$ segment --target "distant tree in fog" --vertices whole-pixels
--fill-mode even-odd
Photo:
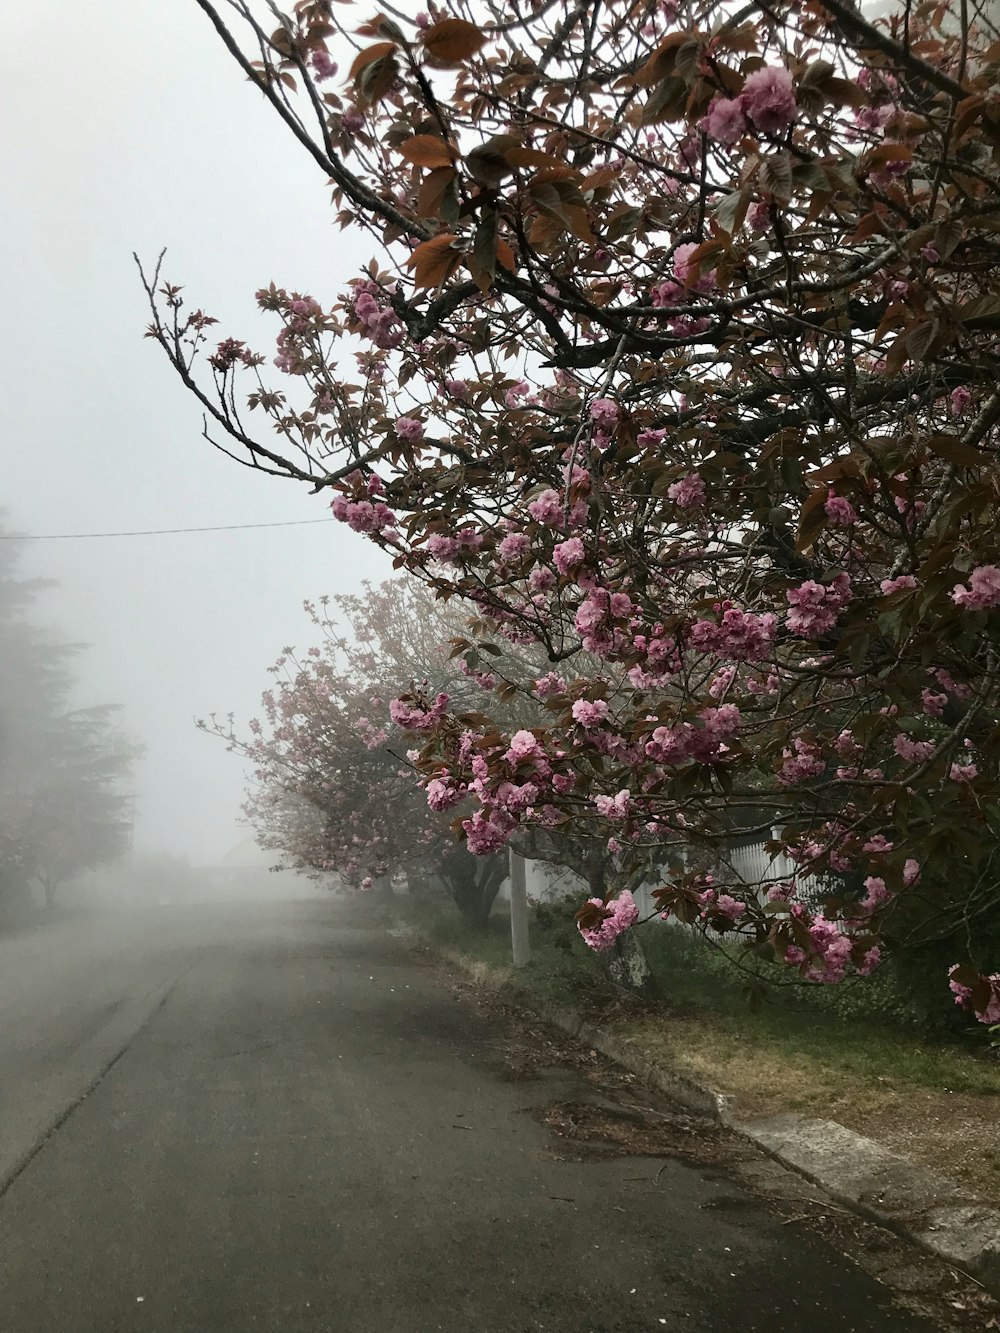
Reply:
[[[68,707],[74,681],[72,663],[79,646],[67,644],[34,622],[33,603],[46,581],[18,578],[18,543],[0,530],[0,650],[4,666],[0,679],[0,916],[28,901],[33,880],[42,886],[48,906],[52,904],[60,884],[83,871],[116,861],[128,848],[131,835],[131,799],[127,786],[132,764],[140,750],[114,726],[115,706]]]

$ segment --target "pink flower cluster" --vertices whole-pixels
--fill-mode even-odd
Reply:
[[[785,952],[785,962],[793,966],[806,966],[804,975],[810,980],[824,984],[836,984],[843,979],[851,959],[854,944],[851,936],[841,931],[837,923],[828,919],[822,914],[816,914],[809,927],[811,949],[810,954],[795,944],[791,946]],[[868,975],[880,962],[880,952],[876,945],[866,952],[856,970],[861,975]]]
[[[431,556],[444,562],[454,563],[477,551],[483,545],[483,536],[471,527],[464,527],[452,538],[436,532],[427,538],[426,549]]]
[[[673,255],[673,270],[677,282],[687,289],[703,293],[713,290],[716,285],[715,269],[703,274],[699,270],[699,266],[694,257],[700,246],[696,243],[685,243],[676,248]]]
[[[696,473],[692,473],[667,486],[667,495],[680,509],[698,509],[704,506],[706,495],[705,483],[702,477]]]
[[[518,559],[530,549],[530,539],[525,533],[513,532],[503,537],[497,546],[497,554],[502,562],[508,563]]]
[[[714,653],[723,658],[746,662],[760,661],[770,655],[778,620],[773,613],[758,615],[740,610],[724,602],[721,619],[716,623],[706,620],[697,621],[691,628],[688,640],[697,651]]]
[[[441,692],[437,694],[433,704],[426,703],[418,697],[415,703],[403,697],[398,697],[391,700],[389,706],[390,717],[395,724],[408,731],[424,731],[432,729],[442,719],[450,699],[449,694]]]
[[[439,813],[444,812],[452,808],[460,802],[465,794],[464,788],[446,775],[439,778],[431,779],[426,786],[427,805],[434,811]]]
[[[581,636],[584,649],[602,655],[610,654],[623,644],[625,638],[613,625],[614,620],[624,620],[632,615],[635,608],[628,593],[610,593],[602,588],[592,588],[575,614],[575,628]]]
[[[793,80],[785,68],[767,67],[756,71],[748,77],[739,97],[733,99],[717,98],[713,101],[701,123],[701,127],[709,137],[727,146],[732,146],[746,130],[748,120],[760,131],[766,133],[778,133],[788,128],[796,119],[797,109]]]
[[[350,501],[344,494],[338,494],[330,505],[334,518],[347,523],[353,530],[363,533],[382,533],[396,526],[395,514],[382,502],[374,502],[366,500]]]
[[[605,952],[613,946],[618,937],[638,921],[639,913],[638,907],[631,892],[625,889],[606,907],[601,898],[592,898],[587,901],[596,907],[602,907],[606,915],[597,929],[579,927],[581,935],[590,948],[598,952]]]
[[[563,527],[563,505],[560,495],[553,489],[546,489],[536,499],[528,504],[527,508],[529,514],[534,521],[544,526],[555,527]]]
[[[893,746],[896,752],[904,761],[918,764],[926,762],[933,754],[936,747],[933,742],[916,740],[906,734],[898,734],[893,741]]]
[[[566,682],[554,672],[550,672],[534,681],[534,691],[538,698],[543,700],[565,691],[566,687]]]
[[[404,340],[405,330],[397,314],[387,304],[386,293],[371,279],[359,279],[353,283],[354,293],[352,304],[353,313],[365,334],[381,349],[390,350],[397,348]]]
[[[859,908],[866,913],[871,913],[892,900],[894,896],[887,886],[884,879],[878,876],[870,876],[863,881],[866,893],[864,898],[859,901]]]
[[[313,50],[311,54],[311,62],[317,81],[323,81],[336,76],[338,70],[338,65],[329,54],[325,47],[320,47]]]
[[[422,439],[424,432],[423,424],[416,418],[401,416],[396,420],[394,430],[399,439],[409,443],[415,443]]]
[[[585,559],[585,549],[582,540],[578,537],[573,537],[556,545],[553,550],[553,561],[561,574],[568,576],[578,569],[583,563]]]
[[[851,502],[844,497],[839,496],[831,489],[824,504],[824,511],[828,519],[833,526],[849,527],[857,521],[857,514]]]
[[[950,396],[950,405],[953,415],[958,416],[963,416],[972,400],[972,395],[969,389],[964,386],[958,386],[952,392]]]
[[[915,577],[908,575],[903,575],[892,579],[883,579],[880,583],[880,589],[883,595],[888,596],[896,592],[914,589],[917,585]]]
[[[1000,1024],[1000,972],[982,978],[990,985],[990,996],[985,1009],[975,1011],[979,1022],[986,1024]],[[966,1009],[972,1009],[972,989],[955,979],[954,975],[960,965],[955,963],[949,970],[949,986],[955,998],[955,1004]]]
[[[492,808],[477,811],[468,819],[463,820],[462,826],[466,834],[466,843],[469,851],[474,855],[487,855],[497,851],[505,846],[515,826],[513,818],[500,810]]]
[[[840,611],[851,599],[851,580],[848,574],[840,573],[828,584],[824,585],[809,579],[797,588],[788,590],[785,594],[791,608],[787,616],[787,627],[796,635],[806,638],[817,638],[829,632],[835,624]]]
[[[701,918],[717,925],[727,923],[737,924],[747,913],[747,905],[727,894],[719,892],[713,888],[708,888],[698,896],[698,900],[702,909]]]
[[[534,734],[530,730],[522,729],[514,733],[505,756],[506,761],[513,765],[524,759],[533,759],[544,755],[543,748]]]
[[[631,793],[626,789],[622,789],[613,797],[602,795],[594,796],[594,804],[598,811],[603,817],[616,820],[625,820],[630,812],[632,801]]]
[[[575,721],[588,730],[598,727],[608,716],[608,705],[606,701],[602,700],[591,701],[579,698],[572,706],[572,715]]]
[[[975,568],[969,577],[968,586],[957,585],[950,595],[955,604],[970,610],[992,609],[1000,605],[1000,569],[993,565],[984,565]]]
[[[613,400],[606,398],[598,398],[592,403],[590,409],[590,416],[596,425],[606,430],[612,430],[618,423],[620,412],[618,405]]]
[[[671,726],[658,726],[645,746],[645,756],[659,763],[678,764],[690,759],[704,763],[717,762],[727,751],[726,741],[732,739],[741,727],[742,719],[739,709],[734,704],[725,704],[717,708],[708,707],[699,714],[700,726],[685,722]]]
[[[825,762],[817,745],[801,737],[796,737],[792,747],[783,749],[783,761],[777,775],[779,783],[785,787],[819,776],[825,770]]]

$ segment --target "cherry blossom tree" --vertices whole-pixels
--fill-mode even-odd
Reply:
[[[287,865],[320,879],[335,876],[348,887],[370,889],[377,885],[390,894],[392,875],[405,871],[412,889],[438,880],[449,892],[466,921],[482,929],[507,871],[505,857],[474,858],[431,805],[416,780],[417,751],[408,750],[405,733],[386,715],[391,698],[415,678],[429,688],[432,677],[441,683],[447,675],[465,684],[465,676],[449,660],[450,644],[442,636],[448,626],[431,598],[397,580],[377,586],[366,585],[363,595],[322,599],[305,607],[319,643],[300,655],[287,647],[271,669],[275,685],[262,695],[263,717],[250,721],[247,736],[239,737],[232,717],[201,722],[201,728],[220,737],[252,764],[254,781],[244,808],[263,846],[281,854]],[[449,696],[438,693],[439,708]]]
[[[234,60],[330,183],[338,223],[370,234],[377,258],[334,295],[261,288],[258,305],[277,322],[276,352],[214,333],[214,321],[157,270],[145,277],[154,337],[204,409],[209,440],[254,470],[298,479],[438,596],[473,602],[491,650],[542,649],[551,669],[531,681],[503,681],[545,707],[545,725],[506,731],[486,705],[474,721],[419,688],[396,701],[394,720],[420,737],[417,765],[432,799],[474,803],[458,826],[473,854],[495,852],[525,829],[597,838],[618,856],[657,855],[680,840],[717,853],[717,870],[670,877],[657,893],[659,911],[745,941],[811,982],[871,971],[906,904],[936,908],[928,887],[946,866],[972,879],[989,870],[1000,821],[998,770],[998,428],[1000,49],[989,23],[957,0],[869,21],[846,0],[728,6],[668,0],[434,5],[417,18],[304,0],[275,29],[242,0],[196,0]],[[728,872],[722,847],[734,833],[768,835],[776,823],[784,853],[835,885],[820,911],[804,902],[795,879],[748,888]],[[984,932],[971,925],[966,956],[949,977],[958,1002],[992,1022],[1000,1000]],[[634,925],[633,911],[596,894],[578,923],[593,944]],[[559,671],[583,651],[597,666],[569,681]]]

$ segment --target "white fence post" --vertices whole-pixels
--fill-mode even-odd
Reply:
[[[526,965],[530,958],[530,948],[528,924],[525,859],[510,848],[509,855],[511,939],[513,966],[518,967]]]

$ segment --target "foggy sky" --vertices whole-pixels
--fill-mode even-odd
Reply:
[[[200,436],[200,413],[155,344],[141,337],[147,318],[131,251],[151,261],[167,245],[166,279],[184,284],[191,301],[221,318],[219,336],[243,337],[266,352],[279,326],[257,315],[252,293],[272,280],[328,301],[371,255],[370,242],[334,229],[324,179],[244,80],[192,0],[49,0],[5,12],[7,60],[0,110],[7,133],[0,149],[6,198],[2,395],[3,505],[9,526],[28,533],[66,533],[326,518],[326,503],[290,481],[256,476],[213,450]],[[122,539],[26,542],[22,570],[60,581],[41,603],[41,614],[68,637],[91,645],[80,661],[79,703],[119,702],[126,727],[149,748],[137,771],[137,847],[167,849],[203,862],[221,854],[241,836],[235,824],[244,783],[240,760],[194,729],[194,717],[232,710],[244,721],[255,712],[270,664],[284,645],[312,642],[301,600],[356,588],[363,577],[388,577],[390,562],[360,536],[333,522],[304,527]]]

